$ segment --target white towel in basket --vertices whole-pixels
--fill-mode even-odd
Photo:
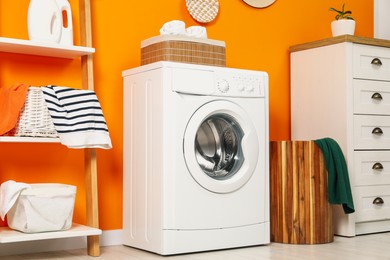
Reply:
[[[90,90],[83,90],[59,86],[46,86],[42,88],[48,109],[61,142],[63,144],[70,148],[99,148],[108,149],[112,148],[111,141],[106,123],[99,101],[94,91]]]
[[[201,26],[191,26],[186,29],[186,35],[190,37],[200,38],[207,39],[207,32],[205,27]]]
[[[25,183],[17,182],[16,182],[12,180],[8,180],[10,181],[3,182],[0,186],[0,216],[3,221],[4,221],[5,216],[15,203],[19,197],[20,193],[25,189],[30,188],[30,185]]]
[[[185,35],[186,33],[185,24],[183,21],[177,20],[174,20],[167,22],[161,27],[160,32],[161,35]]]

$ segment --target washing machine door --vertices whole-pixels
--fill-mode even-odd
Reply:
[[[185,161],[189,171],[196,182],[204,188],[212,192],[221,193],[228,193],[239,189],[250,179],[258,162],[259,144],[257,134],[249,116],[242,108],[234,103],[227,101],[221,100],[207,103],[198,109],[191,117],[186,128],[183,145]]]

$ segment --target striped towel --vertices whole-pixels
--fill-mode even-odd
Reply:
[[[58,133],[61,143],[70,148],[99,148],[108,149],[112,148],[111,141],[106,123],[97,97],[94,91],[90,90],[83,90],[66,87],[56,86],[46,86],[42,88],[47,106],[56,130]]]

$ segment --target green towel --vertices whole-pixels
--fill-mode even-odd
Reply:
[[[341,149],[336,141],[330,138],[324,138],[313,141],[319,146],[323,154],[326,166],[328,173],[328,199],[329,203],[334,204],[342,204],[345,214],[349,214],[355,212],[349,179],[348,171],[346,163],[345,158]]]

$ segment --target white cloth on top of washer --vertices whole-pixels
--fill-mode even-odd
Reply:
[[[179,20],[171,20],[173,21],[166,22],[162,27],[160,30],[160,35],[171,35],[186,36],[196,38],[202,38],[207,39],[207,32],[205,27],[201,26],[191,26],[187,28],[184,27],[186,26],[184,22]]]
[[[164,24],[160,30],[160,34],[163,35],[186,35],[185,23],[183,21],[177,20],[174,20],[167,22]]]
[[[98,99],[94,91],[77,89],[59,86],[46,86],[42,88],[47,106],[55,128],[58,133],[61,143],[70,148],[94,148],[111,149],[112,145],[107,125]]]
[[[201,38],[207,39],[207,32],[205,27],[201,26],[191,26],[186,29],[186,35],[190,37]]]

